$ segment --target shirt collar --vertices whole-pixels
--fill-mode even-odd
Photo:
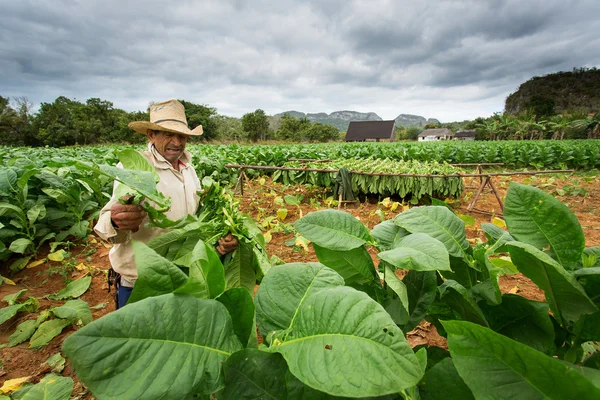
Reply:
[[[156,166],[162,168],[172,168],[171,163],[164,158],[157,150],[153,143],[149,142],[147,146],[148,150],[152,155],[156,161]],[[190,152],[186,150],[184,151],[179,159],[179,161],[183,168],[188,168],[192,156]]]

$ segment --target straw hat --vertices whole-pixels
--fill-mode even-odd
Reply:
[[[187,120],[185,114],[184,106],[178,100],[170,100],[165,102],[151,105],[149,111],[150,117],[150,121],[135,121],[128,124],[130,128],[139,133],[146,134],[147,129],[163,131],[187,135],[192,135],[197,136],[202,135],[203,129],[201,124],[192,130],[188,128]]]

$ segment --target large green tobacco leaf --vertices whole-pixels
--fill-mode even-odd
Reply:
[[[488,323],[477,303],[470,291],[469,291],[457,282],[453,280],[447,280],[439,287],[440,299],[460,315],[461,319],[479,324],[487,327]]]
[[[134,194],[131,189],[137,192],[160,207],[166,206],[167,202],[163,195],[159,192],[157,190],[156,186],[155,173],[151,172],[128,170],[121,168],[105,165],[101,165],[100,170],[102,173],[113,178],[122,184],[117,186],[115,193],[119,198],[127,194]]]
[[[371,235],[375,240],[379,246],[383,250],[390,250],[396,247],[397,242],[405,236],[409,235],[409,232],[395,224],[392,220],[387,220],[373,227],[371,231]]]
[[[461,321],[443,321],[442,323],[448,335],[448,344],[453,361],[459,374],[473,393],[476,398],[486,398],[520,400],[549,399],[600,399],[600,389],[596,387],[580,373],[574,365],[563,363],[527,346],[475,324]]]
[[[40,324],[35,320],[27,320],[18,325],[15,331],[9,338],[8,346],[15,346],[29,339],[33,334]]]
[[[407,275],[403,278],[403,282],[406,286],[409,306],[409,320],[402,328],[404,332],[409,332],[415,328],[423,319],[432,303],[435,299],[437,291],[437,279],[435,271],[422,272],[418,271],[409,271]]]
[[[49,374],[43,378],[40,382],[30,388],[23,396],[18,399],[22,400],[69,400],[75,384],[71,378],[59,376],[53,374]]]
[[[422,376],[424,371],[401,331],[383,308],[366,294],[349,287],[342,286],[323,290],[307,297],[301,305],[292,323],[289,334],[280,342],[275,342],[269,350],[283,355],[292,374],[309,386],[330,394],[355,397],[376,396],[395,393],[416,385]]]
[[[154,167],[147,158],[134,149],[125,149],[116,153],[118,157],[124,168],[130,170],[143,171],[153,173],[156,181],[158,181],[159,177]]]
[[[400,214],[394,219],[394,223],[412,233],[424,233],[438,240],[444,244],[450,255],[457,257],[466,257],[467,251],[470,247],[467,241],[464,226],[464,222],[447,208],[439,206],[424,206],[410,209]]]
[[[435,364],[432,368],[428,370],[421,382],[419,383],[420,395],[423,400],[467,400],[474,399],[473,395],[468,387],[459,375],[451,359],[445,357],[443,360]]]
[[[41,324],[33,335],[30,340],[30,348],[40,348],[49,343],[52,339],[60,334],[65,327],[71,325],[71,323],[69,320],[61,319],[52,319],[52,320],[44,322]]]
[[[409,317],[409,305],[407,288],[403,281],[395,275],[395,271],[393,267],[383,261],[378,268],[384,268],[385,274],[385,282],[390,289],[394,292],[397,298],[392,299],[391,303],[384,306],[388,312],[399,326],[405,325],[408,321]],[[389,312],[393,310],[395,312]]]
[[[585,239],[581,226],[573,213],[561,202],[550,195],[536,188],[511,182],[505,201],[504,216],[509,232],[515,239],[532,245],[541,250],[549,246],[552,252],[552,256],[564,267],[570,269],[575,269],[580,261],[585,245]]]
[[[250,339],[252,335],[256,336],[255,311],[254,303],[251,295],[245,288],[231,288],[215,299],[223,304],[227,309],[232,319],[234,331],[243,347],[247,347]]]
[[[232,328],[232,321],[226,308],[219,301],[198,299],[188,295],[168,294],[143,300],[106,315],[76,332],[65,340],[63,350],[68,357],[82,382],[100,399],[182,399],[194,393],[210,393],[222,386],[221,365],[233,353],[242,348]]]
[[[133,241],[134,256],[138,273],[138,278],[128,302],[130,304],[152,296],[157,296],[173,292],[179,287],[185,284],[187,280],[186,274],[178,267],[159,255],[142,242]]]
[[[553,325],[549,315],[548,304],[529,300],[517,295],[506,294],[502,296],[502,302],[496,306],[490,306],[486,304],[481,305],[482,312],[485,315],[491,329],[514,340],[518,341],[544,353],[549,354],[554,348],[554,342],[555,334]]]
[[[18,190],[17,185],[17,181],[18,177],[16,172],[8,167],[4,169],[0,170],[0,195],[7,197],[13,195]]]
[[[9,249],[11,251],[15,253],[24,254],[27,250],[29,248],[33,245],[33,243],[30,239],[24,238],[20,238],[15,240],[10,244]]]
[[[507,245],[513,262],[521,272],[543,290],[550,307],[556,319],[563,325],[568,321],[576,321],[582,314],[591,314],[598,311],[581,286],[572,275],[553,259],[545,253],[526,243],[510,242]]]
[[[494,244],[499,240],[506,242],[515,240],[508,232],[497,226],[493,224],[489,223],[481,223],[481,229],[484,231],[490,242],[490,244]]]
[[[256,275],[254,269],[254,260],[253,243],[240,240],[237,248],[232,254],[231,258],[226,258],[224,265],[225,288],[228,289],[235,287],[242,287],[246,289],[251,293],[254,293],[254,287],[256,283]]]
[[[198,298],[214,298],[223,293],[225,286],[225,279],[223,266],[216,251],[210,246],[206,245],[203,241],[197,241],[196,245],[191,253],[189,268],[189,275],[186,282],[175,290],[176,293],[186,293]]]
[[[342,276],[346,284],[359,283],[359,284],[366,283],[373,281],[376,275],[375,268],[371,257],[367,250],[364,246],[360,246],[354,249],[343,251],[332,250],[313,243],[313,247],[316,255],[320,262],[326,266],[334,270]]]
[[[258,326],[261,334],[266,338],[268,333],[289,328],[300,305],[311,295],[328,288],[345,285],[343,278],[333,270],[319,263],[291,263],[274,267],[263,280],[257,291],[255,299]]]
[[[78,299],[76,300],[67,301],[63,306],[53,309],[52,312],[59,318],[68,320],[72,323],[78,324],[85,325],[89,323],[93,320],[92,314],[88,303],[82,300]]]
[[[72,298],[76,298],[84,294],[88,289],[90,285],[92,280],[91,276],[87,276],[82,278],[75,281],[69,283],[66,288],[53,295],[49,295],[48,298],[54,300],[59,300]]]
[[[404,237],[398,241],[395,247],[391,250],[385,251],[378,254],[379,258],[400,269],[422,271],[451,270],[448,252],[443,243],[426,234],[420,233],[416,233]]]
[[[9,306],[12,305],[16,304],[19,298],[20,297],[27,292],[27,289],[21,289],[20,291],[7,295],[3,298],[2,297],[2,301],[7,302]]]
[[[287,395],[285,379],[288,369],[285,361],[281,355],[263,352],[256,349],[246,349],[237,352],[231,355],[224,364],[225,388],[223,392],[223,400],[236,400],[271,399],[275,400],[286,399]]]
[[[0,311],[0,325],[2,324],[14,316],[22,309],[27,305],[23,304],[14,304],[6,307],[1,308]]]
[[[471,291],[486,300],[487,304],[496,305],[501,302],[501,293],[499,285],[499,277],[502,271],[501,269],[493,265],[489,258],[502,244],[498,241],[494,245],[487,249],[479,247],[475,248],[473,252],[473,257],[481,268],[481,272],[477,273],[477,278],[478,282],[471,288]]]
[[[360,246],[371,240],[370,232],[363,224],[350,214],[345,212],[334,210],[322,210],[310,213],[294,223],[294,227],[303,237],[320,246],[333,250],[344,251],[351,250]]]

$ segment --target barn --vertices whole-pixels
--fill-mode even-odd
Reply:
[[[350,121],[345,138],[345,142],[386,141],[395,141],[396,138],[395,133],[395,120],[389,120],[385,121]]]
[[[453,139],[454,133],[450,130],[446,128],[440,128],[438,129],[427,129],[418,135],[418,141],[432,141],[445,140],[449,140]]]
[[[467,140],[472,141],[470,140],[475,140],[477,133],[475,130],[460,130],[455,133],[454,139],[457,140]]]

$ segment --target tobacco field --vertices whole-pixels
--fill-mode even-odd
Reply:
[[[190,146],[204,188],[198,213],[180,221],[166,221],[161,212],[169,203],[156,190],[152,170],[142,165],[129,146],[53,149],[0,149],[0,256],[2,272],[0,399],[72,398],[125,399],[343,399],[465,399],[600,398],[600,236],[600,217],[597,212],[599,141],[560,142],[444,143],[409,144],[390,143],[254,146]],[[465,209],[477,180],[375,177],[361,179],[352,176],[352,190],[367,196],[340,208],[331,192],[337,175],[247,169],[249,194],[242,197],[232,191],[238,172],[224,164],[284,166],[292,157],[334,161],[309,166],[370,172],[452,174],[470,171],[451,166],[447,163],[503,162],[508,170],[576,168],[575,174],[503,179],[498,182],[504,204],[503,215],[469,216]],[[139,276],[128,306],[116,312],[105,286],[108,244],[90,232],[100,208],[109,198],[115,178],[144,205],[154,226],[169,226],[172,231],[147,243],[134,244]],[[213,247],[216,240],[230,230],[241,243],[235,252],[220,260]],[[488,197],[482,201],[493,214],[501,212]],[[414,341],[420,332],[428,331],[425,343]],[[120,160],[126,171],[113,167]]]

